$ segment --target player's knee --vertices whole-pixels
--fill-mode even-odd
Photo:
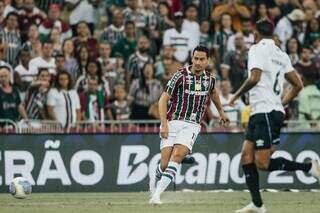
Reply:
[[[263,170],[268,170],[269,165],[269,161],[260,159],[256,159],[255,162],[256,165],[258,169]]]
[[[161,171],[165,171],[168,165],[168,161],[161,161],[160,165]]]
[[[185,156],[182,154],[177,152],[173,154],[171,160],[177,163],[181,163]]]
[[[242,152],[241,155],[241,161],[242,165],[244,165],[248,164],[253,163],[253,159],[252,155],[251,155],[247,152]]]

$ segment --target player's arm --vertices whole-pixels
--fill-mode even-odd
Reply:
[[[284,106],[291,102],[298,94],[303,88],[303,84],[301,79],[294,69],[293,71],[289,72],[285,74],[285,78],[292,86],[291,90],[284,95],[282,99],[282,102],[283,106]]]
[[[160,134],[162,138],[167,138],[168,136],[168,130],[167,113],[167,107],[168,103],[171,98],[171,97],[168,92],[163,92],[159,100],[159,113],[161,125],[160,128]]]
[[[223,109],[223,107],[221,103],[220,98],[216,90],[214,88],[211,93],[211,97],[210,95],[212,101],[215,105],[219,113],[220,117],[220,122],[221,124],[226,126],[229,125],[230,121],[226,114],[225,113]]]
[[[238,90],[230,101],[230,105],[234,105],[236,100],[242,96],[244,94],[254,87],[260,80],[262,72],[262,70],[257,68],[253,68],[251,71],[251,75],[250,78],[248,78]]]

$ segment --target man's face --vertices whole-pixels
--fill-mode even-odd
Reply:
[[[133,24],[128,24],[126,27],[125,32],[126,30],[126,35],[130,36],[134,36],[135,32],[135,28]]]
[[[244,45],[244,39],[242,35],[236,35],[235,38],[235,45],[236,49],[241,49]]]
[[[195,70],[197,71],[201,71],[205,69],[208,65],[208,58],[206,52],[200,51],[196,51],[193,53],[192,60],[192,64]]]
[[[7,26],[12,29],[16,29],[18,25],[18,18],[16,16],[12,15],[10,15],[7,20]]]
[[[127,3],[128,7],[134,10],[138,8],[138,0],[127,0]]]
[[[61,70],[64,69],[65,61],[64,57],[57,57],[55,61],[57,68]]]
[[[231,91],[231,86],[230,81],[225,81],[227,80],[221,82],[221,93],[225,95],[229,94]]]
[[[22,51],[20,56],[22,64],[23,63],[24,64],[28,64],[31,58],[31,56],[29,52],[27,51]]]
[[[174,19],[174,21],[176,28],[181,28],[183,23],[183,18],[182,17],[178,17]]]
[[[194,20],[193,21],[197,20],[198,14],[197,9],[194,7],[190,7],[186,12],[186,18],[190,20]]]
[[[251,33],[252,31],[252,25],[250,21],[246,21],[242,23],[242,30],[245,35],[247,35]]]
[[[10,80],[10,71],[8,69],[4,68],[0,69],[0,85],[4,86],[5,85],[9,84]]]
[[[32,11],[35,5],[34,0],[25,0],[24,2],[24,6],[26,10],[31,11]]]
[[[49,11],[49,15],[48,13],[50,19],[53,20],[58,20],[60,16],[60,11],[55,9],[55,10],[50,9]]]
[[[112,20],[114,25],[117,26],[122,26],[123,24],[123,16],[121,12],[119,12],[121,11],[117,12],[113,15],[113,19]]]
[[[109,57],[111,53],[111,46],[108,44],[100,44],[99,51],[100,56],[103,58]]]
[[[0,14],[3,14],[5,7],[5,6],[4,2],[0,2]]]
[[[147,53],[149,49],[150,45],[150,44],[149,40],[145,37],[141,37],[138,42],[138,49],[140,53]]]
[[[53,52],[53,45],[49,43],[44,43],[43,45],[42,52],[43,50],[43,55],[46,57],[51,57]]]
[[[303,48],[301,53],[301,57],[303,61],[307,61],[311,60],[311,50],[306,48]]]

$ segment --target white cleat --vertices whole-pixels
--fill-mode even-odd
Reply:
[[[267,211],[264,205],[263,205],[260,207],[255,206],[252,202],[243,208],[235,211],[235,213],[245,213],[249,212],[260,213],[266,213]]]
[[[152,198],[149,200],[149,204],[158,205],[162,204],[161,200],[160,199],[160,195],[153,194]]]
[[[320,165],[318,161],[316,160],[312,160],[311,163],[312,164],[311,168],[309,172],[313,177],[317,178],[320,183]]]

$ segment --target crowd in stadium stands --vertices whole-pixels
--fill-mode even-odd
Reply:
[[[287,119],[300,120],[320,120],[320,21],[320,1],[314,0],[130,0],[0,0],[0,119],[9,119],[15,121],[22,119],[35,119],[56,120],[64,127],[79,121],[87,121],[91,122],[109,120],[146,119],[155,119],[159,118],[157,102],[169,79],[180,67],[190,63],[190,52],[199,44],[208,47],[212,54],[208,68],[217,78],[216,88],[220,91],[221,100],[225,110],[233,122],[246,124],[250,111],[246,95],[233,107],[227,105],[233,93],[238,89],[248,76],[247,65],[247,51],[254,42],[254,34],[255,22],[260,19],[269,19],[275,26],[274,40],[279,47],[288,53],[305,86],[298,98],[287,107]],[[206,118],[207,122],[218,118],[218,114],[214,106],[209,106]],[[288,85],[283,90],[291,89]]]

